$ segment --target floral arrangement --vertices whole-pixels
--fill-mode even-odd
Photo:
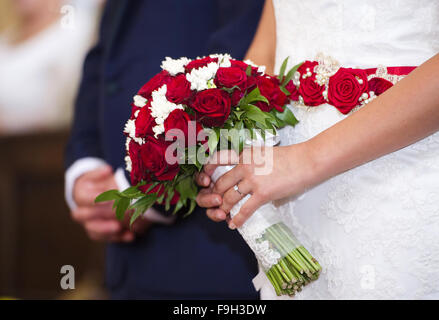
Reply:
[[[117,217],[121,219],[129,213],[131,224],[155,203],[163,205],[167,211],[174,205],[173,213],[184,210],[189,214],[195,209],[198,190],[193,178],[216,150],[233,149],[239,154],[252,141],[265,139],[266,133],[288,125],[293,126],[298,122],[286,104],[298,99],[297,90],[293,78],[301,64],[286,72],[287,60],[283,63],[278,78],[265,74],[265,67],[258,66],[249,61],[238,61],[225,54],[217,54],[193,60],[184,57],[179,59],[166,58],[160,66],[163,70],[143,85],[133,99],[131,116],[125,125],[126,145],[126,168],[130,173],[132,186],[124,191],[110,190],[98,196],[95,201],[113,201]],[[284,224],[277,223],[259,236],[258,243],[269,245],[272,251],[279,252],[277,260],[265,271],[278,294],[293,294],[308,282],[317,278],[320,271],[318,263],[297,241]]]

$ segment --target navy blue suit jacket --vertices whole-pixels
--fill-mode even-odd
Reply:
[[[82,81],[77,99],[73,126],[66,153],[66,167],[82,157],[100,157],[116,168],[124,166],[124,144],[123,127],[130,114],[130,103],[134,94],[145,82],[160,70],[160,62],[167,56],[177,58],[183,56],[194,57],[216,53],[230,53],[234,58],[242,59],[254,35],[263,5],[262,0],[109,0],[103,16],[98,43],[87,56]],[[251,281],[257,270],[257,264],[250,250],[236,231],[229,231],[224,224],[216,224],[208,220],[203,209],[197,208],[188,219],[180,219],[172,226],[156,225],[144,235],[131,244],[110,244],[107,251],[107,284],[113,298],[220,298],[258,298]]]

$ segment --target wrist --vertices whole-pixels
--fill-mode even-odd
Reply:
[[[327,172],[325,167],[325,163],[322,159],[321,150],[319,150],[311,140],[304,142],[290,146],[291,152],[294,152],[293,159],[299,159],[298,163],[294,164],[294,160],[292,164],[295,168],[291,168],[291,170],[297,170],[297,168],[300,168],[300,181],[298,181],[305,190],[311,188],[327,179],[326,178],[325,175]]]

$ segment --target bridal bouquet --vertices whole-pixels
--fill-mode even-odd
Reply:
[[[134,97],[131,115],[125,126],[126,144],[126,168],[130,173],[132,186],[124,191],[110,190],[98,196],[96,202],[113,201],[117,217],[122,220],[127,213],[131,224],[155,203],[163,205],[167,211],[174,205],[174,213],[185,210],[188,215],[195,209],[198,190],[193,177],[217,150],[232,149],[239,153],[247,146],[274,144],[277,129],[287,125],[293,126],[298,122],[286,105],[292,100],[297,100],[299,96],[292,79],[300,64],[286,72],[287,61],[282,65],[278,78],[264,74],[264,67],[233,59],[228,55],[218,54],[192,60],[185,58],[176,59],[166,58],[161,65],[163,70],[147,82]],[[283,222],[273,206],[269,204],[260,208],[244,225],[239,231],[254,252],[259,262],[278,294],[293,295],[309,282],[318,278],[321,266],[297,240]],[[232,167],[219,166],[213,177],[214,181]],[[236,214],[247,196],[233,208],[231,214]]]

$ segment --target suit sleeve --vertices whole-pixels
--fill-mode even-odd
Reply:
[[[242,60],[247,52],[255,33],[261,16],[264,3],[264,0],[217,0],[217,14],[218,28],[211,35],[207,43],[207,50],[211,53],[229,53],[234,58]]]

